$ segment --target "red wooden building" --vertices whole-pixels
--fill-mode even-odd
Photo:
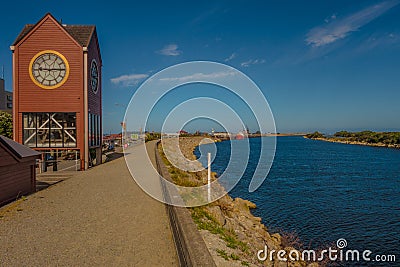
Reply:
[[[95,26],[81,25],[66,25],[61,23],[48,13],[35,24],[29,24],[24,27],[11,47],[13,55],[13,116],[14,140],[38,151],[59,155],[68,151],[78,151],[80,156],[81,169],[87,169],[90,161],[96,156],[100,160],[96,160],[97,164],[101,161],[102,129],[102,100],[101,71],[102,63],[99,45]]]
[[[36,159],[40,157],[39,153],[3,136],[0,136],[0,189],[0,205],[1,205],[14,200],[24,195],[32,193],[36,191],[36,173],[35,171]]]

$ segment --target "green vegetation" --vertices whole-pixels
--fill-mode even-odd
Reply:
[[[246,252],[248,249],[248,245],[238,239],[235,233],[224,228],[220,226],[210,214],[206,211],[204,207],[196,207],[190,209],[192,214],[192,218],[197,225],[199,229],[208,231],[213,234],[217,234],[226,242],[227,246],[233,249],[239,248],[241,251]]]
[[[12,116],[11,114],[5,112],[1,112],[0,110],[0,135],[2,135],[9,138],[12,138],[13,133]]]
[[[202,136],[209,137],[209,135],[208,133],[204,133],[199,131],[197,131],[194,133],[190,133],[183,131],[182,130],[179,134],[179,137],[189,137]],[[161,139],[161,133],[157,132],[146,132],[145,137],[145,142]]]
[[[203,184],[201,182],[194,174],[183,171],[178,168],[177,168],[169,162],[164,153],[161,145],[159,145],[158,148],[159,153],[161,156],[164,163],[168,168],[168,170],[171,176],[172,181],[177,185],[181,186],[190,187],[195,187]]]
[[[311,134],[306,135],[307,138],[315,139],[320,138],[324,139],[328,141],[337,142],[351,143],[369,145],[376,146],[380,146],[395,147],[400,148],[400,132],[376,132],[370,131],[350,132],[342,130],[344,131],[339,131],[335,133],[332,137],[326,137],[322,134],[318,132],[315,132]]]
[[[235,260],[239,260],[240,259],[237,255],[233,253],[229,255],[228,255],[226,251],[222,249],[216,249],[217,254],[226,260],[229,261],[229,259]],[[243,261],[242,264],[243,266]],[[248,267],[248,262],[247,265]]]
[[[223,258],[228,261],[229,259],[229,257],[225,250],[219,249],[216,250],[216,251],[218,255],[222,257]]]
[[[237,254],[232,253],[230,256],[231,259],[234,260],[239,260],[240,259],[239,256],[235,255]]]
[[[151,141],[153,140],[157,140],[161,139],[161,135],[160,133],[150,132],[152,133],[147,132],[145,135],[145,142]]]
[[[339,131],[334,134],[334,139],[337,140],[344,140],[352,142],[358,142],[372,144],[376,144],[395,145],[399,145],[400,143],[400,132],[379,132],[367,131],[355,132]]]
[[[170,175],[171,173],[171,178],[175,184],[186,187],[195,187],[201,185],[198,181],[191,179],[188,173],[181,170],[175,167],[171,166],[169,169]]]
[[[320,138],[324,138],[325,136],[321,133],[317,131],[311,134],[307,134],[306,137],[311,139]]]

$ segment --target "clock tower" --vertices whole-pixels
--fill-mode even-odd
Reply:
[[[84,170],[96,163],[101,163],[102,132],[102,98],[101,71],[102,63],[96,27],[92,25],[71,25],[61,24],[49,12],[35,24],[27,24],[22,30],[11,47],[13,58],[13,116],[14,140],[42,153],[43,167],[52,166],[56,170],[62,168],[70,168],[71,163],[76,162],[76,169]]]

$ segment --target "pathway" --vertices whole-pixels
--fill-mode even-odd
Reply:
[[[143,192],[132,179],[122,157],[84,172],[78,172],[72,177],[65,181],[30,196],[26,200],[11,204],[0,209],[0,266],[79,266],[83,265],[118,266],[177,266],[178,262],[165,206],[161,203],[153,199]],[[148,144],[149,151],[154,151],[154,142]],[[130,152],[139,158],[144,155],[135,155],[136,148],[132,148]],[[155,182],[158,177],[148,177]],[[138,164],[137,168],[143,168]]]

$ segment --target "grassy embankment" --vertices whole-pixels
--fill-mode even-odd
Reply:
[[[268,259],[264,262],[260,262],[257,258],[257,252],[267,244],[269,249],[277,251],[282,250],[289,251],[295,248],[300,249],[299,240],[292,234],[288,234],[270,233],[262,222],[260,218],[253,215],[250,210],[256,208],[256,205],[250,201],[239,198],[232,198],[227,194],[219,199],[207,205],[193,208],[189,208],[193,220],[196,224],[210,252],[218,266],[259,266],[260,264],[268,266],[291,266],[295,267],[316,266],[321,266],[315,263],[311,264],[303,261],[297,261],[279,262],[275,257],[272,262]],[[199,186],[205,184],[207,180],[207,170],[195,172],[187,172],[173,166],[164,155],[163,148],[159,145],[159,152],[162,157],[164,163],[167,167],[174,183],[178,185],[188,187]],[[188,160],[197,160],[193,152],[197,145],[198,146],[204,137],[191,137],[189,138],[179,138],[179,149]],[[167,138],[163,144],[165,149],[169,151],[177,151],[177,148],[171,148]],[[216,179],[216,174],[212,172],[212,180]],[[224,190],[222,186],[220,190]]]

